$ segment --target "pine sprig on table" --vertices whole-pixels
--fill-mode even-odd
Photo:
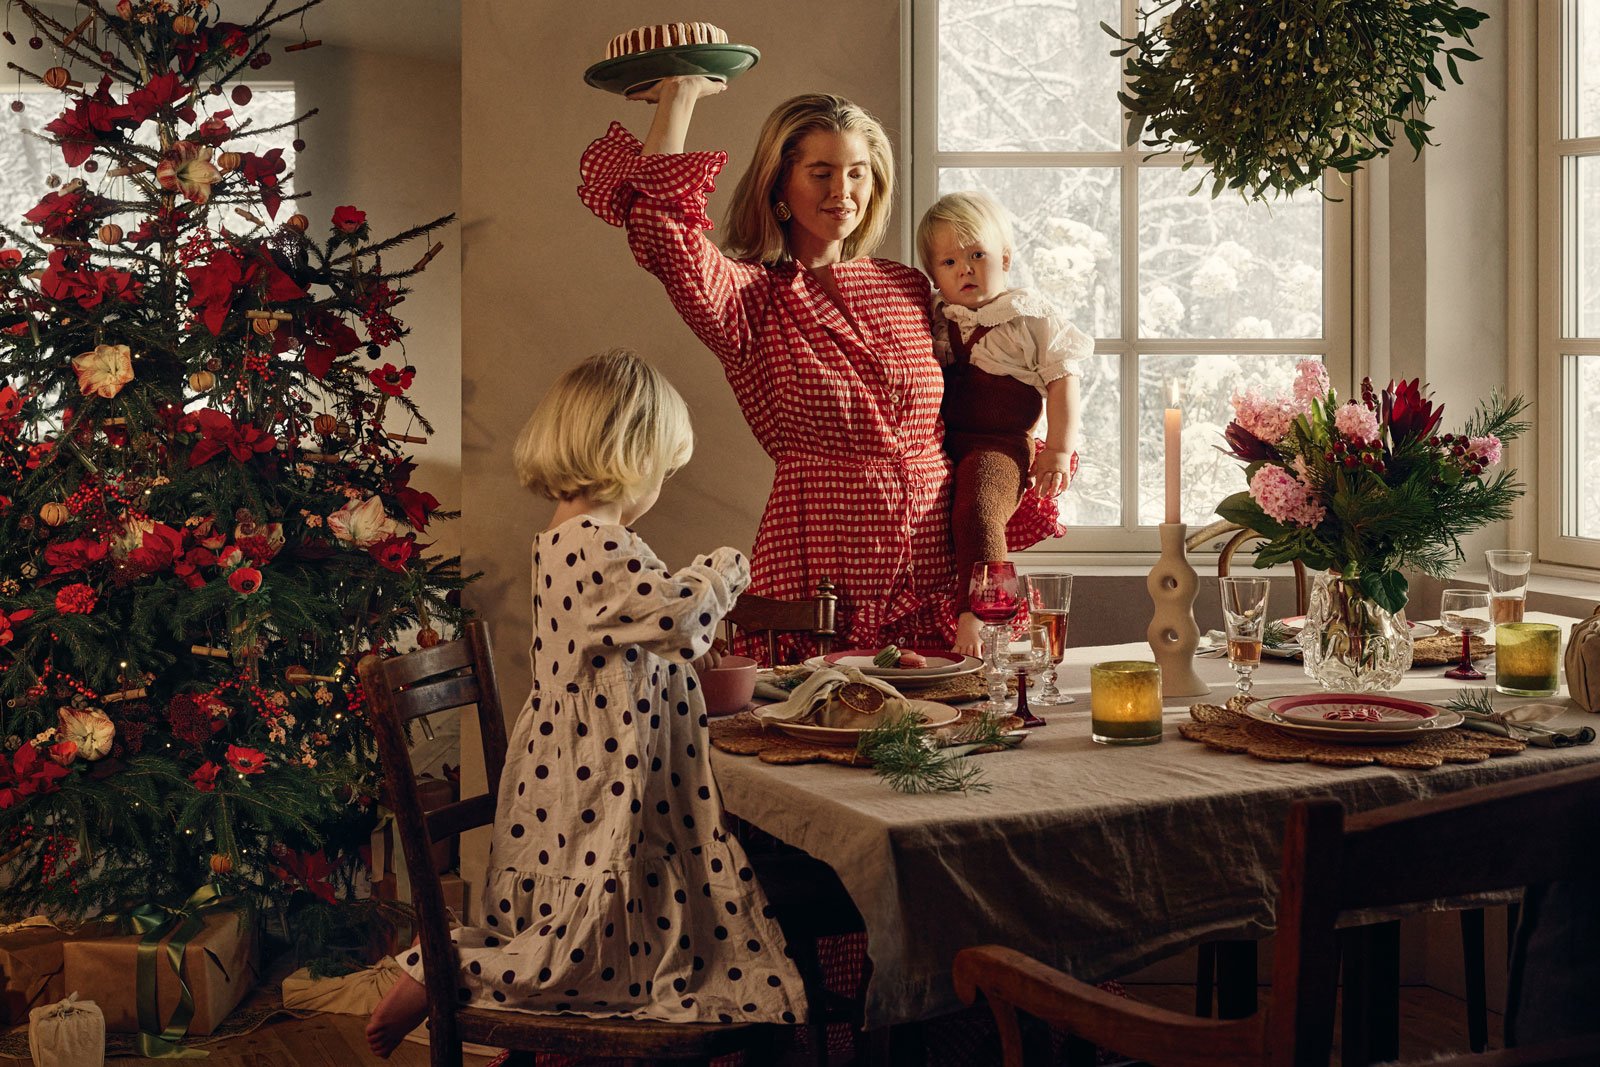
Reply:
[[[1263,644],[1268,647],[1277,649],[1288,648],[1295,644],[1295,634],[1282,622],[1274,620],[1267,623],[1263,630]]]
[[[1493,691],[1487,688],[1472,688],[1463,690],[1450,698],[1444,705],[1447,709],[1466,714],[1485,717],[1492,717],[1495,711],[1493,700]]]
[[[970,765],[965,758],[944,752],[916,714],[904,714],[891,719],[863,734],[858,741],[857,753],[872,764],[876,773],[897,791],[907,793],[958,792],[986,792],[990,786],[981,781],[982,769]],[[1011,747],[1017,741],[1005,734],[994,716],[984,715],[960,732],[954,740],[957,745]]]

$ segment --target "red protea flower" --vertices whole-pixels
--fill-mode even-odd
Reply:
[[[226,762],[240,774],[251,775],[259,773],[266,768],[268,758],[264,753],[256,749],[235,745],[229,745],[225,755]]]
[[[1279,459],[1277,449],[1236,422],[1230,422],[1224,431],[1224,436],[1231,447],[1231,454],[1238,458],[1247,462]]]
[[[57,610],[63,614],[88,614],[93,612],[97,601],[97,595],[94,588],[84,583],[73,583],[62,588],[56,596],[55,603]]]
[[[1420,378],[1408,381],[1393,382],[1382,394],[1382,420],[1389,427],[1392,444],[1429,436],[1442,420],[1443,405],[1436,406],[1421,393]]]

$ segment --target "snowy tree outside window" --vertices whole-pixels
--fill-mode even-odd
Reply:
[[[1566,439],[1563,450],[1561,533],[1565,536],[1600,540],[1600,158],[1594,143],[1600,136],[1600,1],[1578,0],[1565,8],[1562,54],[1574,62],[1568,74],[1571,84],[1562,136],[1562,188],[1559,225],[1570,244],[1570,255],[1564,258],[1562,284],[1564,310],[1561,333],[1564,340],[1560,372]]]
[[[1123,114],[1115,98],[1121,73],[1101,21],[1129,30],[1120,0],[939,0],[914,7],[919,54],[934,53],[933,74],[917,81],[912,101],[917,143],[913,179],[916,215],[937,195],[960,189],[985,189],[1011,210],[1016,232],[1011,284],[1039,288],[1096,340],[1096,355],[1083,367],[1081,471],[1062,501],[1068,537],[1038,546],[1044,550],[1154,547],[1154,536],[1136,532],[1161,521],[1161,423],[1165,383],[1175,379],[1185,398],[1183,519],[1194,527],[1212,520],[1217,502],[1239,488],[1238,466],[1217,451],[1233,391],[1253,385],[1272,392],[1289,386],[1297,358],[1325,359],[1346,392],[1349,363],[1347,332],[1329,325],[1349,321],[1348,277],[1329,279],[1324,235],[1348,226],[1348,194],[1332,206],[1313,193],[1267,205],[1189,195],[1199,177],[1176,166],[1173,157],[1144,164],[1139,149],[1125,146]]]

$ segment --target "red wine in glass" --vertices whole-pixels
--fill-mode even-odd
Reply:
[[[973,565],[968,594],[968,608],[983,624],[984,653],[989,690],[989,700],[979,708],[983,712],[998,715],[1008,714],[1010,709],[1005,705],[1005,686],[1006,674],[999,663],[1003,625],[1013,619],[1023,607],[1020,583],[1013,564],[1003,561],[980,561]]]

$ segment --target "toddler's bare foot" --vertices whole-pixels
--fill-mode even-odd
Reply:
[[[371,1050],[376,1056],[386,1059],[409,1033],[424,1021],[427,1015],[427,995],[424,987],[408,975],[403,975],[374,1008],[366,1028],[366,1036]]]
[[[959,615],[956,641],[953,646],[953,650],[964,655],[981,656],[981,638],[982,622],[969,611]]]

